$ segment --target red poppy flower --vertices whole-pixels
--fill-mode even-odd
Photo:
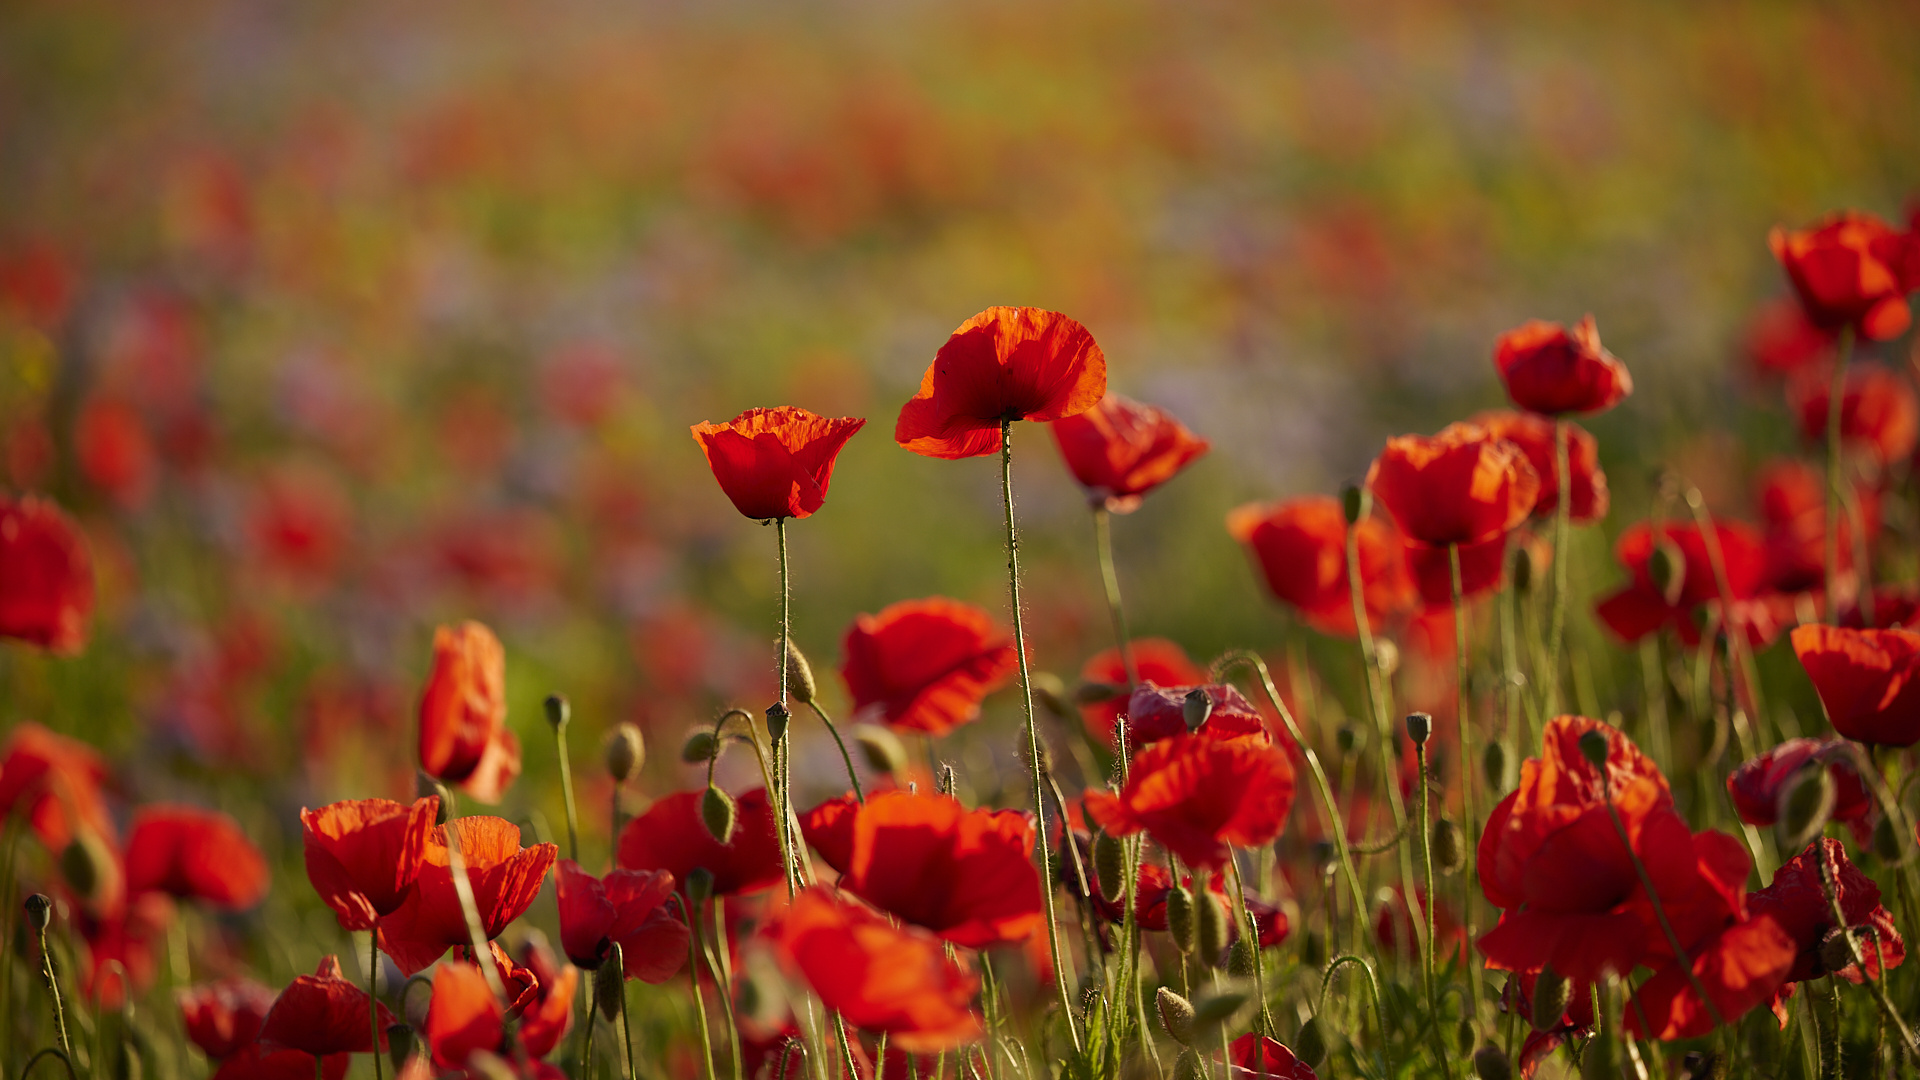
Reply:
[[[1748,824],[1772,827],[1779,819],[1781,795],[1789,782],[1805,769],[1824,767],[1831,773],[1836,788],[1836,801],[1831,813],[1831,820],[1866,825],[1876,809],[1843,739],[1819,740],[1795,737],[1738,766],[1729,775],[1725,784],[1738,817]]]
[[[0,253],[0,313],[20,319],[44,332],[54,331],[64,319],[78,290],[78,274],[72,260],[58,245],[43,237],[37,237],[10,246]]]
[[[432,1061],[443,1069],[463,1069],[476,1052],[506,1053],[507,1022],[512,1015],[520,1017],[517,1033],[520,1047],[534,1059],[550,1053],[571,1027],[571,1008],[578,979],[578,969],[567,966],[548,984],[529,970],[512,966],[505,956],[496,952],[495,962],[514,976],[509,992],[526,984],[512,1012],[493,994],[481,969],[471,962],[444,962],[436,968],[424,1030]]]
[[[108,765],[89,744],[57,734],[36,723],[23,722],[10,731],[0,762],[0,810],[9,815],[24,813],[27,823],[50,852],[62,853],[80,828],[99,836],[111,838],[115,834],[100,790],[108,777]]]
[[[1920,742],[1920,637],[1920,632],[1899,629],[1879,630],[1856,630],[1813,624],[1796,627],[1791,636],[1793,648],[1819,696],[1837,733],[1863,743],[1905,747]]]
[[[1105,649],[1088,660],[1080,673],[1083,683],[1090,686],[1111,686],[1116,691],[1112,696],[1093,701],[1082,701],[1080,711],[1088,733],[1102,745],[1112,745],[1114,725],[1128,704],[1127,674],[1119,648]],[[1193,685],[1204,681],[1208,674],[1192,662],[1178,644],[1163,638],[1136,638],[1129,643],[1138,681],[1166,685]]]
[[[1530,515],[1537,499],[1541,481],[1521,448],[1474,424],[1455,423],[1431,438],[1412,435],[1391,438],[1368,472],[1367,484],[1403,533],[1412,540],[1438,547],[1481,542],[1514,529]]]
[[[77,654],[84,648],[94,603],[94,580],[86,542],[77,525],[51,501],[29,495],[17,500],[0,496],[0,637],[25,641],[61,655]]]
[[[343,930],[372,930],[380,917],[395,912],[413,888],[438,811],[438,797],[428,796],[409,805],[382,799],[353,800],[333,803],[316,811],[302,810],[305,863],[309,880],[324,902],[333,909]]]
[[[483,625],[469,620],[453,628],[437,627],[434,642],[434,663],[420,705],[419,755],[422,769],[433,777],[456,785],[482,803],[496,803],[521,770],[521,747],[515,734],[505,727],[504,651],[498,639]]]
[[[1230,1080],[1261,1080],[1266,1077],[1281,1080],[1317,1080],[1317,1074],[1307,1063],[1299,1060],[1290,1049],[1272,1037],[1250,1032],[1234,1040],[1228,1047],[1228,1060],[1231,1066]]]
[[[1784,864],[1767,887],[1748,896],[1749,910],[1755,918],[1770,917],[1779,923],[1799,950],[1786,982],[1800,982],[1832,974],[1857,984],[1864,980],[1859,964],[1850,964],[1838,971],[1829,971],[1820,956],[1822,942],[1834,926],[1818,860],[1826,857],[1832,870],[1842,914],[1859,939],[1869,975],[1879,978],[1883,961],[1886,968],[1898,967],[1904,960],[1904,942],[1889,911],[1881,905],[1879,887],[1850,861],[1840,840],[1823,837]],[[1874,947],[1874,936],[1878,936],[1879,950]],[[1873,935],[1862,933],[1872,927]]]
[[[1050,426],[1068,467],[1094,504],[1116,513],[1128,513],[1138,508],[1144,494],[1169,480],[1211,448],[1209,442],[1196,436],[1164,410],[1109,393],[1093,408],[1053,422]]]
[[[825,418],[794,406],[749,409],[725,424],[700,423],[690,428],[723,491],[744,516],[755,519],[806,518],[823,505],[838,453],[866,421],[858,418]]]
[[[688,957],[689,928],[664,901],[674,892],[674,876],[666,872],[613,869],[600,879],[587,873],[571,860],[559,861],[556,880],[562,946],[571,961],[588,970],[597,970],[616,943],[622,950],[624,976],[656,984],[664,981],[680,970]]]
[[[943,941],[923,931],[894,925],[890,920],[825,886],[812,886],[795,897],[782,928],[780,943],[786,958],[830,1010],[837,1011],[856,1028],[889,1035],[890,1044],[908,1052],[929,1053],[953,1049],[979,1039],[983,1026],[971,1006],[980,981],[962,961],[948,956]]]
[[[81,986],[83,995],[102,1009],[117,1009],[130,993],[138,997],[151,987],[157,975],[156,951],[164,946],[166,931],[176,914],[172,900],[162,892],[149,892],[125,897],[125,902],[97,910],[84,903],[73,907],[73,926],[86,944],[87,966]]]
[[[460,849],[485,937],[495,938],[532,904],[556,858],[558,847],[550,842],[521,849],[519,826],[498,817],[477,816],[453,819]],[[394,912],[379,919],[380,944],[407,976],[416,973],[440,958],[449,947],[470,945],[469,932],[453,882],[447,839],[448,824],[433,829],[424,848],[421,867],[413,889]]]
[[[95,393],[82,405],[74,421],[75,456],[84,477],[123,508],[140,508],[151,495],[157,479],[159,464],[154,444],[139,413],[130,405],[110,395]]]
[[[1540,484],[1533,511],[1535,518],[1550,518],[1558,511],[1559,491],[1556,470],[1555,422],[1535,413],[1496,410],[1479,413],[1470,422],[1481,426],[1497,438],[1505,439],[1520,447],[1537,474]],[[1568,422],[1568,465],[1572,498],[1569,509],[1570,521],[1576,524],[1592,523],[1606,516],[1611,501],[1605,473],[1599,468],[1596,438],[1578,426]]]
[[[1796,459],[1779,459],[1765,465],[1757,480],[1757,500],[1765,530],[1767,587],[1780,592],[1822,591],[1825,587],[1826,485],[1821,471]],[[1869,544],[1879,531],[1879,494],[1867,488],[1855,491]],[[1854,549],[1852,515],[1843,513],[1839,520],[1838,557],[1842,573],[1852,572]]]
[[[372,1052],[375,1048],[370,1025],[370,1000],[365,990],[345,977],[337,957],[329,955],[322,960],[315,974],[298,976],[279,996],[265,1018],[260,1033],[261,1041],[323,1057],[330,1054]],[[386,1050],[385,1029],[395,1022],[391,1012],[379,1005],[380,1050]]]
[[[1422,605],[1428,609],[1451,608],[1453,601],[1452,561],[1449,549],[1414,543],[1406,543],[1406,557],[1408,568],[1416,584]],[[1463,600],[1470,600],[1498,589],[1503,582],[1507,565],[1508,535],[1501,534],[1480,542],[1459,546]]]
[[[713,874],[713,893],[720,896],[758,891],[780,881],[785,876],[772,811],[765,789],[755,789],[736,797],[737,816],[733,834],[725,846],[714,840],[703,824],[699,809],[704,790],[677,792],[655,802],[647,812],[627,823],[618,841],[616,865],[627,870],[666,870],[684,889],[688,873],[699,866]]]
[[[1534,320],[1502,335],[1495,344],[1494,361],[1511,400],[1522,409],[1548,415],[1597,412],[1612,408],[1632,392],[1632,379],[1625,366],[1601,345],[1593,317],[1588,314],[1570,331],[1560,324]]]
[[[176,994],[186,1036],[211,1059],[218,1061],[232,1056],[257,1040],[265,1018],[277,997],[269,987],[247,978],[228,978],[220,981],[181,989]]]
[[[1689,950],[1693,978],[1677,960],[1666,963],[1637,988],[1625,1012],[1625,1030],[1635,1037],[1668,1040],[1698,1037],[1714,1029],[1716,1016],[1732,1025],[1753,1008],[1773,998],[1795,961],[1795,943],[1778,921],[1770,917],[1755,917],[1732,923],[1724,931]],[[1715,1004],[1710,1012],[1692,984],[1696,978]]]
[[[941,348],[924,375],[918,392],[902,409],[896,425],[896,442],[917,454],[954,460],[1000,451],[1000,424],[1007,419],[1054,421],[1092,409],[1106,393],[1106,362],[1091,334],[1079,322],[1057,313],[1026,307],[991,307],[964,322]]]
[[[329,471],[312,463],[292,462],[279,465],[264,474],[252,498],[246,524],[249,540],[267,568],[294,585],[309,587],[324,584],[332,575],[351,539],[352,502],[343,484]]]
[[[1841,625],[1851,628],[1911,628],[1920,623],[1920,588],[1910,585],[1877,586],[1872,591],[1872,619],[1870,625],[1866,613],[1857,602],[1842,611]]]
[[[1844,447],[1851,452],[1864,454],[1883,465],[1909,457],[1920,440],[1920,404],[1910,383],[1883,365],[1862,362],[1848,367],[1841,404],[1841,436]],[[1802,437],[1813,443],[1826,440],[1831,398],[1831,369],[1809,368],[1787,384],[1788,402],[1795,414]]]
[[[1340,501],[1330,496],[1308,496],[1271,504],[1248,504],[1231,511],[1227,519],[1228,532],[1248,549],[1273,597],[1298,609],[1306,623],[1325,634],[1356,634],[1346,552],[1347,527]],[[1358,553],[1363,585],[1363,598],[1370,625],[1376,628],[1411,609],[1416,603],[1415,587],[1405,563],[1404,544],[1389,523],[1374,515],[1358,524]]]
[[[1269,843],[1283,827],[1295,791],[1292,765],[1281,748],[1251,740],[1181,733],[1155,743],[1135,758],[1122,792],[1090,791],[1086,797],[1087,812],[1111,835],[1126,836],[1145,830],[1189,866],[1206,869],[1222,865],[1232,846],[1249,847]]]
[[[282,1049],[256,1042],[244,1047],[223,1061],[213,1075],[214,1080],[314,1080],[317,1074],[321,1080],[344,1080],[351,1063],[351,1054],[335,1054],[316,1059],[314,1055],[298,1050]]]
[[[1904,331],[1911,320],[1905,296],[1919,284],[1913,276],[1912,237],[1898,232],[1877,217],[1857,211],[1847,211],[1831,216],[1809,230],[1791,231],[1776,226],[1768,242],[1785,271],[1809,318],[1815,325],[1832,331],[1850,325],[1869,340],[1889,340]]]
[[[1818,361],[1831,359],[1834,347],[1833,335],[1814,324],[1807,316],[1804,308],[1795,298],[1782,296],[1769,301],[1756,310],[1748,325],[1745,338],[1745,351],[1759,372],[1776,375],[1790,375]]]
[[[1632,574],[1629,585],[1597,603],[1596,612],[1602,623],[1625,641],[1633,642],[1668,625],[1697,638],[1697,628],[1689,614],[1700,605],[1722,599],[1706,536],[1694,525],[1663,524],[1657,538],[1651,522],[1641,522],[1623,531],[1615,546],[1616,559]],[[1765,549],[1756,530],[1744,523],[1715,521],[1714,532],[1731,595],[1736,603],[1757,597],[1766,575]],[[1677,588],[1671,579],[1663,586],[1653,578],[1652,561],[1656,546],[1664,546],[1669,567],[1678,577]]]
[[[198,899],[216,907],[241,911],[261,901],[268,889],[271,877],[263,857],[230,815],[181,805],[153,804],[136,811],[129,836],[125,863],[128,895],[157,890],[181,899]]]
[[[842,672],[858,713],[873,708],[889,726],[940,736],[976,718],[982,698],[1007,683],[1019,665],[1013,643],[980,608],[942,597],[896,602],[875,615],[859,615],[844,637]]]
[[[1177,734],[1186,734],[1185,699],[1193,690],[1205,690],[1212,703],[1211,709],[1199,731],[1225,739],[1254,737],[1263,742],[1272,739],[1262,716],[1252,703],[1233,685],[1217,684],[1162,687],[1144,682],[1134,690],[1128,703],[1129,739],[1132,747],[1141,748]]]

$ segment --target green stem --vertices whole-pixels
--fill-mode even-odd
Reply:
[[[1025,643],[1020,593],[1011,463],[1011,419],[1001,421],[1001,474],[1004,505],[1010,600],[1021,687],[1021,697],[1028,745],[1033,805],[1038,819],[1037,844],[1050,954],[1059,1000],[1075,1054],[1081,1052],[1081,1041],[1059,937],[1055,908],[1051,854],[1046,840],[1046,814],[1043,790],[1041,748],[1033,704],[1030,666]]]
[[[1264,985],[1264,962],[1258,929],[1247,904],[1245,884],[1236,859],[1229,853],[1227,865],[1232,882],[1236,913],[1242,925],[1240,931],[1244,935],[1252,961],[1254,988],[1259,1007],[1260,1033],[1273,1037],[1276,1032]]]
[[[675,893],[673,899],[679,902],[683,918],[690,929],[688,961],[688,969],[702,1056],[704,1080],[718,1080],[713,1058],[711,1032],[699,978],[701,946],[701,932],[699,920],[693,915],[693,910],[683,897]]]
[[[384,1073],[380,1045],[382,1033],[379,1022],[379,1003],[377,995],[378,978],[380,967],[377,928],[369,931],[369,948],[370,964],[368,976],[369,1015],[372,1034],[372,1055],[377,1080],[382,1080]]]
[[[628,1069],[628,1080],[637,1080],[636,1058],[634,1053],[630,1019],[626,989],[626,984],[623,973],[620,995],[620,1011]]]
[[[1602,794],[1618,836],[1635,868],[1644,891],[1677,963],[1683,966],[1691,987],[1706,1009],[1715,1027],[1723,1027],[1726,1023],[1716,1004],[1708,994],[1698,975],[1693,969],[1690,957],[1667,916],[1650,874],[1638,852],[1634,850],[1620,814],[1611,797],[1609,772],[1604,765],[1596,768],[1601,781]]]
[[[565,810],[569,844],[568,858],[578,863],[578,832],[576,804],[570,766],[570,758],[566,736],[566,731],[570,718],[570,706],[565,698],[557,694],[548,696],[545,704],[554,735]]]
[[[1437,1018],[1437,1000],[1435,979],[1436,923],[1432,899],[1435,895],[1431,842],[1430,786],[1424,742],[1415,742],[1420,804],[1420,825],[1418,829],[1427,903],[1418,906],[1425,911],[1413,919],[1423,921],[1421,949],[1424,987],[1430,1012]],[[1414,914],[1414,905],[1409,903],[1410,914]],[[1417,903],[1418,897],[1409,897]]]
[[[781,845],[790,900],[805,883],[799,871],[794,840],[788,833],[793,814],[791,799],[791,718],[789,702],[789,655],[791,651],[791,595],[789,561],[786,533],[786,518],[774,518],[778,554],[780,587],[780,639],[778,669],[778,709],[787,716],[787,721],[773,749],[779,784],[776,811],[780,816],[780,833],[789,840]]]
[[[1841,1040],[1842,1004],[1837,984],[1838,979],[1831,975],[1824,980],[1829,1016],[1825,1031],[1828,1036],[1822,1057],[1822,1080],[1840,1080],[1843,1074],[1843,1050]]]
[[[1555,419],[1555,474],[1557,493],[1554,523],[1554,598],[1550,616],[1546,681],[1546,716],[1551,719],[1560,712],[1561,655],[1564,641],[1569,585],[1569,544],[1571,516],[1570,451],[1570,425],[1563,419]]]
[[[1839,553],[1838,534],[1842,476],[1842,422],[1846,380],[1854,342],[1854,332],[1850,325],[1841,330],[1829,391],[1827,422],[1825,549],[1825,621],[1833,625],[1839,624],[1838,586],[1839,582],[1838,557]]]
[[[458,818],[449,798],[443,800],[448,806],[448,818],[443,829],[447,843],[450,875],[462,912],[475,962],[480,969],[497,1000],[511,1001],[505,990],[503,979],[487,946],[487,938],[478,910],[469,872],[465,864],[457,829]]]
[[[48,1047],[40,1050],[30,1057],[20,1075],[22,1080],[26,1080],[40,1060],[47,1057],[57,1058],[65,1067],[70,1080],[78,1080],[70,1056],[57,1048]]]
[[[1131,646],[1130,634],[1125,616],[1111,541],[1111,512],[1104,502],[1094,504],[1092,512],[1098,558],[1110,618],[1129,691],[1138,684],[1138,674]]]
[[[1859,942],[1849,928],[1848,921],[1839,902],[1835,868],[1823,842],[1818,842],[1823,890],[1834,925],[1841,930],[1852,958],[1884,1016],[1897,1029],[1903,1048],[1910,1057],[1920,1058],[1920,1045],[1890,998],[1884,984],[1885,969],[1881,968],[1878,975],[1869,968]],[[1834,992],[1837,1027],[1838,993],[1836,988]]]
[[[849,752],[836,726],[824,709],[815,701],[811,700],[805,703],[824,724],[835,742],[841,756],[857,801],[864,804],[864,794],[859,778],[851,761]]]
[[[1479,826],[1473,781],[1479,765],[1473,750],[1467,620],[1459,544],[1451,544],[1449,548],[1457,665],[1456,680],[1456,715],[1461,760],[1459,767],[1467,838],[1477,837]],[[1463,861],[1459,872],[1462,888],[1462,915],[1466,940],[1470,942],[1475,936],[1473,900],[1476,892],[1474,866],[1476,844],[1465,842],[1461,844]],[[1472,1011],[1472,1020],[1477,1032],[1482,999],[1480,983],[1472,963],[1462,964],[1462,974],[1467,980]],[[1429,884],[1429,908],[1434,895]],[[1563,488],[1562,506],[1567,502]]]
[[[743,1080],[742,1046],[732,993],[732,976],[724,929],[724,901],[720,896],[715,896],[708,901],[707,919],[712,923],[712,937],[707,939],[703,934],[702,949],[706,952],[709,969],[714,973],[722,1005],[723,1019],[732,1057],[732,1069],[734,1080]]]
[[[39,942],[42,954],[42,974],[52,997],[57,1030],[60,1038],[62,1052],[70,1063],[72,1054],[72,1045],[67,1026],[63,999],[45,927],[39,929]],[[127,994],[133,993],[130,983],[124,989]]]

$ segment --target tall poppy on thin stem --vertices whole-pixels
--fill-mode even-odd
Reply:
[[[1084,326],[1067,316],[1035,308],[993,307],[963,323],[941,348],[924,376],[918,393],[904,405],[896,425],[896,441],[916,453],[950,460],[1000,451],[1010,596],[1035,814],[1045,818],[1044,784],[1021,606],[1012,479],[1011,433],[1013,421],[1023,419],[1051,421],[1085,412],[1097,404],[1107,390],[1104,354]],[[1049,949],[1058,993],[1075,1052],[1080,1051],[1081,1039],[1054,916],[1054,899],[1051,887],[1044,890]],[[1042,882],[1052,882],[1051,854],[1046,843],[1038,844]]]

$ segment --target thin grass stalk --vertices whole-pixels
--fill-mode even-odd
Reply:
[[[1854,345],[1853,327],[1849,325],[1841,329],[1830,385],[1827,417],[1826,492],[1824,555],[1825,585],[1826,589],[1824,621],[1832,625],[1839,625],[1838,587],[1839,583],[1839,547],[1837,526],[1840,514],[1842,471],[1842,432],[1843,406],[1847,374]]]
[[[1555,474],[1557,497],[1554,518],[1554,598],[1551,610],[1547,645],[1549,665],[1546,674],[1545,698],[1547,717],[1557,716],[1560,710],[1561,658],[1564,641],[1569,587],[1569,547],[1571,516],[1570,452],[1570,425],[1566,420],[1555,418]]]
[[[1467,619],[1459,544],[1450,544],[1449,551],[1456,651],[1456,714],[1461,760],[1459,766],[1467,837],[1475,837],[1479,827],[1473,781],[1478,765],[1473,749]],[[1462,885],[1462,916],[1467,942],[1475,939],[1474,912],[1476,843],[1462,842],[1462,865],[1458,871]],[[1482,994],[1477,973],[1469,962],[1461,967],[1467,981],[1474,1025],[1477,1031],[1481,1012]],[[1429,907],[1433,906],[1434,892],[1429,878]]]
[[[709,968],[715,975],[718,992],[721,999],[724,1024],[732,1059],[733,1080],[743,1080],[742,1045],[733,1001],[731,965],[725,942],[724,921],[724,900],[716,894],[708,900],[706,917],[712,925],[713,933],[709,940],[703,936],[702,949],[706,954]]]
[[[795,838],[789,833],[789,822],[793,815],[790,790],[791,782],[791,716],[788,685],[791,626],[791,599],[789,557],[786,535],[786,517],[774,518],[777,543],[780,589],[780,642],[778,652],[778,709],[788,719],[773,747],[779,786],[775,811],[780,819],[779,832],[783,838],[781,854],[786,873],[789,898],[793,897],[804,883],[800,875],[795,854]]]
[[[816,701],[811,700],[806,703],[808,707],[822,722],[835,742],[847,773],[854,794],[858,803],[864,804],[864,792],[858,775],[851,760],[850,754],[838,729],[828,714]]]
[[[505,990],[503,979],[487,946],[487,938],[478,910],[469,872],[465,864],[456,826],[458,819],[455,809],[449,805],[447,822],[444,827],[447,842],[450,875],[461,908],[474,958],[496,999],[503,1002],[511,1001]]]
[[[1138,674],[1131,646],[1130,633],[1124,611],[1111,538],[1111,512],[1103,502],[1094,504],[1092,511],[1097,555],[1110,619],[1129,692],[1138,684]]]
[[[1236,859],[1229,850],[1227,865],[1232,882],[1235,913],[1241,924],[1240,931],[1248,945],[1251,958],[1255,993],[1259,1008],[1260,1032],[1265,1035],[1278,1037],[1265,989],[1263,952],[1257,927],[1247,903],[1245,883]]]
[[[690,929],[688,952],[688,970],[699,1038],[702,1054],[703,1074],[706,1080],[718,1080],[713,1057],[711,1031],[699,978],[701,946],[701,929],[692,907],[681,894],[676,893],[671,897],[679,903],[683,919]],[[616,953],[606,962],[614,962],[619,956],[616,943]],[[629,1064],[631,1070],[631,1045],[629,1040]],[[624,981],[623,977],[622,1007],[624,1012]]]
[[[370,963],[368,975],[369,1016],[372,1033],[373,1056],[376,1080],[382,1080],[384,1071],[380,1049],[382,1030],[379,1023],[379,1001],[377,995],[377,987],[380,970],[380,955],[378,945],[378,929],[369,930],[369,957]]]

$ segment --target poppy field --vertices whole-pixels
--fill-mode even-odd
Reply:
[[[1904,1077],[1920,1075],[1920,794],[1920,63],[1920,12],[1895,4],[1040,3],[269,5],[29,0],[0,11],[0,962],[0,1073],[71,1080],[1123,1080]]]

